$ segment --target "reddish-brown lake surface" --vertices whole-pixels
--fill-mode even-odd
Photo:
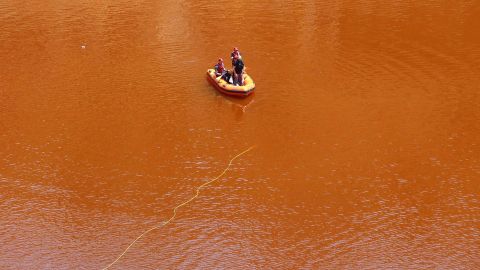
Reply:
[[[254,144],[258,147],[235,160],[227,174],[205,189],[196,200],[181,209],[173,222],[144,236],[110,269],[480,269],[480,4],[476,1],[95,1],[10,1],[0,3],[0,269],[101,269],[109,265],[140,233],[172,217],[172,208],[192,196],[196,187],[221,173],[232,157]],[[257,88],[254,95],[243,100],[226,97],[215,90],[206,79],[205,72],[221,57],[228,59],[233,46],[238,46]]]

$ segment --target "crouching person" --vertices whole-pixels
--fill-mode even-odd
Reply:
[[[217,64],[214,66],[215,72],[216,77],[224,75],[225,71],[224,63],[222,58],[219,58]]]

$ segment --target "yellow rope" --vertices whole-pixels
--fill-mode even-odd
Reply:
[[[173,209],[173,213],[172,217],[165,222],[159,224],[147,230],[137,237],[114,261],[104,268],[101,270],[106,270],[116,263],[119,259],[123,257],[128,250],[140,239],[145,235],[150,232],[161,227],[166,225],[172,221],[175,217],[178,209],[183,206],[187,204],[193,200],[199,195],[200,189],[210,184],[218,179],[224,175],[228,170],[232,163],[235,159],[249,151],[255,147],[253,146],[252,146],[247,149],[233,157],[228,164],[221,174],[209,181],[201,185],[196,188],[196,194],[192,197],[186,201],[178,205]]]

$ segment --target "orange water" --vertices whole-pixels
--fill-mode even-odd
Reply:
[[[258,147],[235,161],[228,174],[203,191],[195,201],[180,210],[174,222],[141,238],[111,269],[480,269],[480,96],[480,5],[475,1],[245,1],[48,1],[3,1],[0,7],[0,269],[100,269],[110,264],[140,233],[169,218],[173,207],[192,196],[195,188],[220,173],[234,155],[254,144]],[[238,46],[257,88],[254,96],[241,100],[220,95],[205,79],[205,70],[213,66],[218,57],[228,58],[233,46]]]

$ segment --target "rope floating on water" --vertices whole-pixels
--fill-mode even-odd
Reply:
[[[177,211],[180,207],[185,206],[199,196],[200,190],[201,189],[217,180],[225,174],[228,170],[232,164],[235,159],[246,153],[254,148],[254,146],[252,146],[247,149],[233,157],[229,162],[227,166],[221,174],[199,186],[195,189],[196,193],[194,196],[182,203],[173,208],[173,215],[166,221],[156,225],[153,227],[145,231],[141,234],[133,241],[130,244],[114,261],[101,270],[107,270],[112,266],[125,255],[128,250],[140,239],[145,235],[154,230],[164,226],[168,224],[176,217]]]

